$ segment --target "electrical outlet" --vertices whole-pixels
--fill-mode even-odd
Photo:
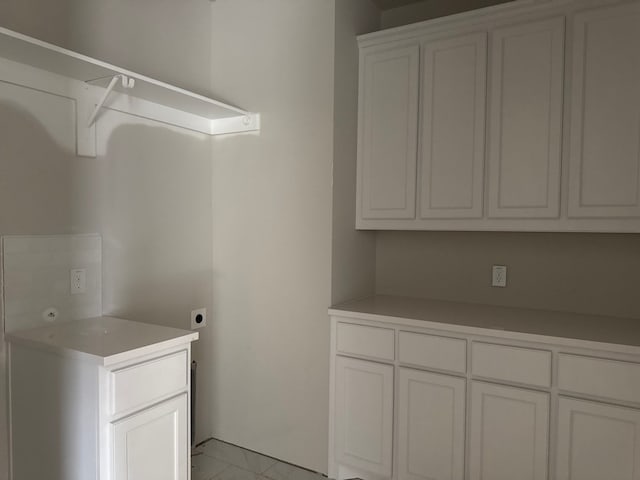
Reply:
[[[492,265],[492,287],[507,287],[507,266],[497,265]]]
[[[82,294],[86,292],[86,269],[74,269],[70,271],[70,294]]]
[[[202,308],[191,311],[191,329],[197,329],[202,328],[206,326],[206,308]]]
[[[59,312],[55,307],[51,307],[46,309],[42,312],[42,317],[45,322],[55,322],[56,320],[59,316]]]

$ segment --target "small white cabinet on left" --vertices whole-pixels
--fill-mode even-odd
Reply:
[[[114,450],[114,479],[123,479],[151,478],[159,480],[187,480],[187,464],[187,394],[176,397],[115,422],[111,424]]]
[[[191,332],[103,317],[84,321],[93,323],[72,334],[68,331],[55,333],[16,332],[9,336],[10,370],[11,463],[12,480],[29,480],[39,478],[54,480],[190,480],[190,342],[198,337]]]

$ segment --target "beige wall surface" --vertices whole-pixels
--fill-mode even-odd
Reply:
[[[75,157],[74,104],[69,100],[0,82],[0,235],[15,234],[99,233],[103,235],[104,273],[103,284],[104,312],[136,320],[188,328],[190,309],[198,307],[212,308],[211,227],[211,179],[210,140],[205,136],[112,112],[100,114],[97,125],[99,156],[95,159]],[[81,51],[126,67],[186,86],[209,88],[209,1],[151,1],[129,2],[8,0],[0,3],[0,25]],[[5,345],[0,328],[0,444],[0,480],[8,479],[5,365]]]
[[[420,2],[390,9],[383,11],[381,17],[381,28],[390,28],[444,16],[481,8],[502,3],[506,3],[513,0],[425,0]]]
[[[210,0],[54,0],[1,0],[0,5],[0,26],[15,30],[157,79],[206,94],[210,86],[209,77],[209,47],[210,25],[209,14]]]
[[[352,0],[348,2],[336,1],[335,24],[334,120],[333,171],[333,188],[332,211],[333,218],[332,239],[332,248],[331,303],[335,304],[350,299],[372,295],[375,289],[375,233],[358,231],[354,227],[356,196],[357,119],[358,111],[358,49],[356,35],[362,34],[377,30],[379,26],[380,12],[369,0]]]
[[[210,312],[212,295],[211,224],[211,182],[210,139],[206,136],[109,111],[100,121],[97,141],[104,146],[104,157],[99,157],[100,215],[100,231],[103,237],[103,313],[140,321],[190,329],[190,311],[205,306]]]
[[[640,318],[640,297],[637,292],[640,281],[640,235],[632,234],[526,233],[458,232],[379,232],[377,240],[377,293],[409,296],[467,302],[636,318]],[[491,288],[491,265],[508,265],[508,284],[506,288]]]
[[[333,151],[334,2],[311,0],[218,0],[212,4],[212,80],[216,88],[228,94],[229,99],[262,115],[262,129],[258,134],[215,138],[213,142],[213,220],[214,306],[209,329],[200,342],[211,371],[201,376],[200,389],[206,389],[212,399],[207,418],[214,436],[317,471],[327,470],[329,331],[327,309],[330,303],[332,163]]]
[[[12,87],[10,92],[5,88],[6,84],[0,83],[0,94],[3,98],[0,102],[0,235],[13,234],[38,234],[69,233],[83,230],[94,231],[95,225],[81,225],[74,219],[72,204],[77,192],[77,182],[82,183],[95,177],[86,170],[80,174],[79,160],[65,150],[64,146],[72,147],[75,139],[72,124],[67,124],[58,130],[57,141],[63,143],[62,147],[52,139],[38,119],[15,103],[6,101],[7,95],[15,93],[16,87]],[[9,479],[8,464],[8,441],[6,363],[6,346],[3,327],[0,331],[0,479],[5,480]],[[69,105],[62,100],[48,105],[51,114],[63,115]],[[0,295],[0,313],[4,303]],[[85,207],[91,209],[91,201]]]

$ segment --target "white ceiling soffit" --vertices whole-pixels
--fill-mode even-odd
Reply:
[[[377,7],[382,10],[387,10],[393,8],[402,6],[414,3],[419,3],[426,0],[372,0]]]

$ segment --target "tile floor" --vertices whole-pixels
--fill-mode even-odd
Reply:
[[[192,480],[324,480],[328,480],[324,475],[307,470],[215,439],[211,439],[193,448],[192,453]]]

